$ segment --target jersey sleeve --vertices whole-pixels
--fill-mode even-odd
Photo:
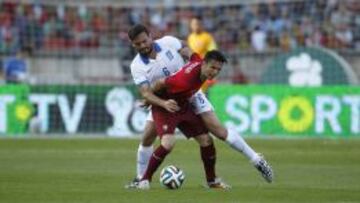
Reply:
[[[133,78],[135,85],[140,85],[146,83],[150,83],[150,82],[146,76],[146,74],[145,69],[141,67],[141,64],[132,62],[131,66],[130,64],[131,74]]]
[[[171,36],[165,36],[158,40],[162,42],[160,43],[166,44],[166,45],[171,47],[176,50],[180,50],[182,48],[182,44],[180,40],[178,38]]]

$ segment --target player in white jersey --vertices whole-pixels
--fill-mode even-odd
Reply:
[[[189,58],[192,52],[188,48],[184,47],[181,41],[174,37],[170,36],[166,36],[154,41],[151,40],[145,27],[141,26],[137,26],[140,31],[145,30],[139,36],[132,40],[134,46],[139,52],[135,57],[130,66],[134,82],[139,88],[141,94],[151,104],[160,106],[166,109],[170,112],[176,112],[179,108],[176,102],[172,99],[164,101],[153,94],[148,88],[155,81],[162,78],[167,77],[176,72],[184,65],[184,61],[183,57]],[[149,113],[145,130],[145,135],[142,143],[139,147],[138,154],[138,163],[137,168],[138,178],[142,176],[145,171],[152,152],[152,144],[156,136],[156,134],[151,113]],[[204,98],[204,101],[198,102],[193,102],[195,106],[195,112],[199,113],[212,110],[212,107],[208,101],[204,102],[206,98],[202,92],[198,92],[192,100]],[[211,137],[208,137],[209,140],[195,138],[195,140],[199,142],[202,156],[211,148],[213,148],[213,142]],[[220,179],[216,178],[215,180],[208,183],[209,187],[214,188],[221,188],[225,189],[230,187],[223,183]],[[210,158],[215,160],[216,154]],[[148,129],[151,134],[150,135],[147,131]],[[148,147],[145,145],[147,144],[151,145]]]
[[[134,48],[136,49],[138,53],[131,64],[131,73],[136,84],[143,98],[150,104],[160,106],[171,112],[176,112],[179,108],[177,104],[174,100],[163,100],[152,93],[151,88],[151,83],[158,79],[166,77],[180,69],[184,64],[182,57],[187,58],[191,57],[192,51],[187,47],[177,38],[169,36],[164,37],[154,41],[146,27],[142,25],[136,25],[129,30],[128,35]],[[262,156],[255,152],[235,130],[223,127],[213,110],[213,107],[202,92],[198,92],[190,98],[195,113],[201,117],[209,131],[215,136],[229,144],[234,149],[244,154],[256,168],[260,171],[262,175],[268,182],[272,182],[273,174],[271,168]],[[143,137],[138,149],[137,158],[137,178],[141,177],[146,169],[149,160],[153,152],[152,145],[156,138],[156,131],[151,115],[149,115],[146,124]],[[135,178],[134,184],[137,183]]]

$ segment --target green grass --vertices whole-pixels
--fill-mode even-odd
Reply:
[[[360,139],[335,140],[305,139],[301,140],[289,139],[250,139],[249,143],[256,149],[264,154],[272,165],[276,176],[274,184],[267,184],[247,161],[243,156],[233,151],[225,143],[216,142],[218,156],[217,168],[218,174],[234,188],[229,191],[216,191],[203,188],[204,176],[197,145],[192,141],[178,140],[175,150],[168,156],[163,166],[167,164],[175,164],[184,170],[186,174],[186,179],[182,188],[176,191],[172,191],[161,188],[158,182],[158,171],[155,175],[151,190],[145,191],[126,190],[122,187],[135,175],[135,158],[138,140],[118,139],[0,139],[0,203],[39,203],[44,202],[59,203],[74,202],[78,203],[87,202],[101,203],[114,202],[240,202],[306,203],[335,202],[341,203],[360,202]]]

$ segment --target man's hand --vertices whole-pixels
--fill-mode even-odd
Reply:
[[[180,108],[175,100],[171,99],[167,100],[163,103],[162,107],[164,108],[168,111],[172,113],[173,113],[180,110]]]

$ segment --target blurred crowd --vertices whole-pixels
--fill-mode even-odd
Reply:
[[[222,5],[207,7],[202,6],[182,7],[175,6],[134,7],[109,6],[99,7],[91,7],[85,4],[75,6],[59,5],[12,3],[15,1],[6,1],[0,4],[0,53],[13,53],[24,47],[30,47],[35,51],[43,50],[47,51],[90,50],[102,50],[111,49],[125,55],[131,51],[127,36],[127,31],[131,25],[141,22],[150,27],[155,37],[170,34],[185,39],[189,32],[189,22],[192,17],[197,16],[202,18],[205,29],[213,35],[220,49],[229,52],[246,51],[263,52],[274,50],[287,50],[301,46],[310,46],[314,45],[332,48],[343,48],[355,50],[360,50],[360,0],[306,0],[302,1],[278,2],[252,4]]]

